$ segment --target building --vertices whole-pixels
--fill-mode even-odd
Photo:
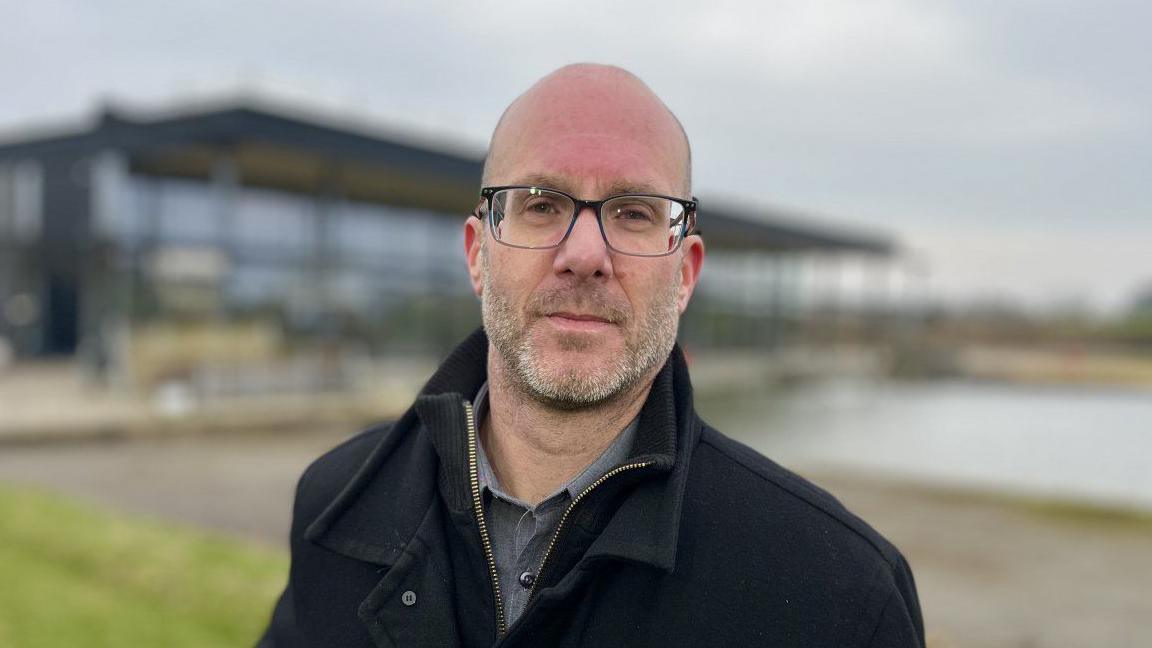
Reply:
[[[102,352],[116,332],[156,321],[269,321],[294,339],[351,341],[371,350],[443,349],[478,323],[478,313],[461,259],[461,218],[475,207],[484,154],[363,128],[250,101],[236,105],[190,106],[175,112],[138,116],[107,109],[91,125],[62,133],[20,136],[0,145],[0,333],[21,357]],[[780,261],[807,255],[886,259],[894,245],[884,238],[789,222],[786,215],[724,205],[702,195],[700,223],[710,254],[699,308],[694,306],[685,330],[706,345],[772,343],[777,336],[732,334],[778,312],[788,291]],[[715,324],[725,307],[744,313],[735,324]]]

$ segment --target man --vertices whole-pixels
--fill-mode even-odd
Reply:
[[[261,646],[286,646],[923,646],[922,622],[911,572],[899,552],[826,493],[704,424],[694,413],[686,364],[675,344],[677,324],[699,278],[705,247],[695,234],[688,142],[678,121],[642,81],[615,67],[575,64],[544,78],[509,106],[493,134],[478,210],[465,224],[466,257],[473,287],[481,299],[484,326],[448,358],[401,420],[354,437],[313,464],[300,480],[294,512],[291,576]]]

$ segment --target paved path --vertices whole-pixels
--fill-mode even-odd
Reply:
[[[818,479],[902,548],[912,564],[918,581],[932,648],[1081,648],[1146,648],[1152,641],[1152,522],[1043,512],[1004,500],[857,477],[826,475]],[[0,448],[0,480],[33,483],[132,512],[224,531],[283,548],[289,523],[292,494],[297,477],[310,460],[345,437],[344,433],[249,436],[216,435],[9,447]]]
[[[316,434],[246,435],[232,437],[217,435],[22,446],[0,448],[0,480],[40,485],[135,513],[214,529],[285,548],[295,481],[310,461],[345,438],[343,433]]]
[[[994,495],[982,495],[858,477],[822,475],[817,479],[901,548],[914,568],[932,648],[1148,648],[1152,643],[1152,519],[1128,517],[1087,509],[1030,503]]]

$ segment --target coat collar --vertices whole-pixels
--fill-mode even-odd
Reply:
[[[306,529],[305,538],[346,556],[380,565],[393,565],[413,537],[439,493],[450,512],[462,514],[472,508],[467,469],[467,443],[462,394],[472,397],[486,379],[488,339],[479,329],[459,346],[425,385],[415,403],[381,439],[341,492]],[[646,468],[632,471],[627,482],[635,482],[635,488],[615,511],[585,555],[589,559],[609,558],[644,564],[669,572],[674,567],[681,509],[690,455],[702,427],[692,408],[692,391],[684,356],[677,345],[657,377],[640,414],[638,430],[628,463],[649,463]]]

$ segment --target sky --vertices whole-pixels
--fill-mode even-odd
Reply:
[[[1114,313],[1152,282],[1152,63],[1147,41],[1152,4],[1133,0],[729,0],[640,2],[610,1],[395,2],[352,0],[146,2],[142,0],[0,0],[4,31],[0,44],[0,132],[6,140],[26,127],[90,118],[102,101],[147,108],[244,92],[322,110],[480,152],[505,105],[540,77],[568,62],[591,61],[620,65],[643,77],[681,119],[693,143],[696,194],[791,211],[800,219],[883,232],[897,240],[909,265],[921,268],[932,293],[951,302],[994,301],[1044,309],[1079,305]]]

